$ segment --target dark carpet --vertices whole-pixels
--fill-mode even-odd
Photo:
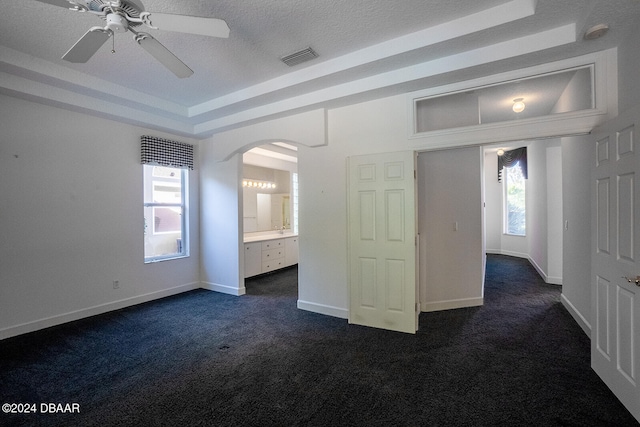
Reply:
[[[559,286],[545,284],[526,260],[492,255],[488,257],[484,307],[421,314],[419,333],[410,335],[350,325],[344,320],[297,310],[297,267],[246,281],[248,295],[239,297],[199,290],[9,339],[0,341],[0,403],[35,403],[40,413],[42,403],[78,403],[81,413],[0,414],[0,425],[9,426],[556,426],[633,426],[638,424],[590,368],[589,340],[560,303]]]

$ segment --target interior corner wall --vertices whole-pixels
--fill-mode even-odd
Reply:
[[[526,180],[527,216],[526,231],[529,247],[527,252],[530,261],[538,271],[546,279],[548,265],[547,258],[548,249],[547,232],[547,226],[548,222],[547,217],[547,174],[546,151],[546,141],[534,141],[529,145],[527,150],[528,170],[528,179]]]
[[[483,164],[484,178],[485,210],[485,249],[487,253],[502,253],[502,236],[503,232],[502,221],[502,185],[498,181],[497,173],[498,167],[497,154],[493,151],[485,151]]]
[[[563,198],[562,173],[562,152],[560,140],[555,140],[553,143],[548,145],[546,152],[547,176],[547,210],[546,214],[547,218],[547,251],[546,255],[547,259],[547,275],[546,282],[561,285],[563,278],[562,272],[563,260],[563,208],[562,204]]]
[[[591,324],[591,204],[590,166],[594,156],[594,149],[589,136],[563,137],[561,146],[562,156],[563,218],[567,225],[563,232],[563,263],[562,302],[585,332],[590,336]]]
[[[212,145],[202,143],[200,149],[200,190],[201,252],[200,275],[203,288],[234,295],[242,295],[246,293],[244,285],[244,265],[243,250],[241,250],[242,234],[241,221],[243,212],[242,195],[242,173],[243,169],[242,154],[235,154],[230,159],[223,162],[218,162],[213,159],[210,150]]]
[[[192,140],[6,96],[0,94],[0,192],[3,202],[0,212],[0,339],[199,287],[199,238],[198,203],[199,183],[197,170],[189,173],[190,257],[145,265],[143,249],[143,173],[140,161],[140,136],[147,134],[197,144]],[[117,279],[120,289],[112,287]]]

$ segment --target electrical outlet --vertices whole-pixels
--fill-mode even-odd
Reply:
[[[116,281],[113,281],[113,289],[118,289],[120,288],[120,284],[118,280],[114,280]]]

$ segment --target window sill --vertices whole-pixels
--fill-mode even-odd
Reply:
[[[147,264],[151,264],[159,262],[166,261],[181,259],[190,257],[188,256],[190,255],[167,255],[169,256],[159,257],[149,258],[145,258],[144,263]]]

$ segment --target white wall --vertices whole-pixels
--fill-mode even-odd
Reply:
[[[0,95],[0,193],[3,203],[0,213],[0,338],[10,336],[186,290],[199,286],[198,170],[190,173],[190,258],[147,264],[143,263],[143,169],[140,163],[140,136],[146,134],[194,143],[194,141],[149,130]],[[119,280],[120,289],[113,289],[113,280]]]
[[[527,203],[527,221],[526,232],[529,246],[527,252],[531,262],[536,268],[540,272],[545,275],[547,271],[547,208],[548,204],[547,199],[547,178],[546,147],[540,147],[544,142],[536,141],[529,145],[527,152],[529,169],[528,179],[526,181]]]
[[[212,157],[210,144],[201,144],[200,155],[200,185],[201,191],[200,195],[201,251],[200,276],[204,288],[234,295],[241,295],[245,294],[243,267],[244,265],[243,250],[241,250],[242,230],[240,221],[243,211],[242,184],[242,176],[243,166],[241,154],[234,154],[230,160],[223,162],[216,162]]]
[[[480,147],[464,148],[420,153],[418,159],[418,227],[420,235],[419,269],[421,311],[431,311],[482,305],[483,301],[484,269],[484,258],[482,240],[483,225],[482,210],[482,172],[481,165],[482,151]]]
[[[299,307],[310,310],[347,318],[348,312],[347,237],[347,194],[346,161],[349,156],[371,153],[379,153],[409,150],[415,142],[407,138],[407,105],[405,96],[396,96],[328,111],[329,138],[327,147],[300,149],[299,155],[300,199],[300,226]],[[441,206],[445,209],[458,209],[460,231],[457,243],[448,247],[442,245],[437,255],[440,260],[450,260],[442,267],[450,270],[456,267],[455,274],[446,281],[441,280],[444,274],[441,270],[424,284],[430,290],[427,309],[438,309],[481,304],[483,278],[481,201],[481,159],[479,147],[458,151],[446,151],[420,154],[421,159],[438,159],[444,162],[440,166],[448,171],[457,166],[461,167],[464,178],[455,184],[460,192],[448,192],[449,181],[444,185],[438,185],[430,179],[430,198],[451,197],[451,204]],[[431,249],[442,243],[442,236],[431,238]],[[469,210],[466,202],[476,207]],[[424,177],[430,177],[430,170]]]
[[[557,140],[547,146],[546,154],[547,176],[547,187],[546,191],[547,199],[547,226],[546,230],[547,234],[547,262],[546,279],[548,283],[562,284],[563,246],[563,201],[562,170],[562,149],[560,144],[561,140]]]
[[[502,185],[498,182],[497,173],[497,155],[495,150],[487,150],[484,155],[483,166],[484,180],[483,180],[485,208],[485,248],[488,253],[502,253],[502,239],[503,231],[502,218],[503,214],[502,195]]]
[[[595,157],[594,146],[589,136],[578,136],[562,138],[562,158],[563,216],[568,225],[563,234],[563,273],[562,302],[589,336],[590,335],[591,323],[591,203],[590,165]]]
[[[309,310],[346,318],[348,314],[347,240],[347,187],[346,168],[347,156],[407,150],[406,129],[406,105],[404,97],[393,97],[328,111],[328,146],[316,148],[301,148],[298,153],[299,185],[299,228],[300,240],[299,283],[299,307]]]
[[[618,110],[621,112],[631,109],[639,104],[640,96],[640,86],[639,82],[640,78],[640,55],[638,51],[638,46],[640,46],[640,26],[637,26],[634,33],[621,44],[618,48],[618,60],[619,106]]]

